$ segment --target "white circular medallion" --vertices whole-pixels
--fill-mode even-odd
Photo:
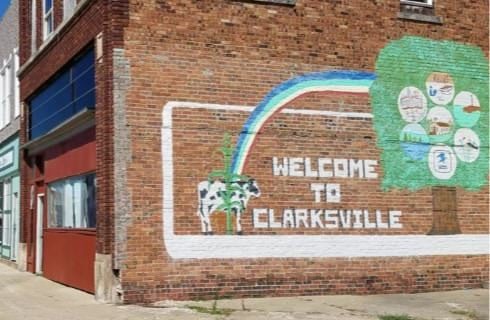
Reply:
[[[405,87],[400,93],[398,99],[398,108],[401,115],[404,121],[411,123],[417,123],[421,121],[425,116],[427,112],[427,100],[422,91],[415,87]]]
[[[438,72],[434,72],[429,75],[426,81],[426,85],[427,93],[430,99],[436,104],[442,105],[446,105],[453,99],[455,92],[454,84],[453,80],[449,74],[445,73]]]
[[[453,150],[449,147],[444,145],[436,145],[431,148],[429,152],[429,156],[428,161],[429,168],[434,177],[438,179],[445,180],[450,179],[454,174],[456,170],[457,163],[457,159],[455,155]]]
[[[455,119],[457,124],[463,127],[473,127],[478,121],[480,116],[481,110],[479,101],[477,97],[472,92],[462,91],[456,95],[454,102],[454,113]]]
[[[480,152],[480,140],[478,136],[475,132],[470,129],[462,128],[457,130],[454,136],[454,149],[458,157],[461,161],[470,163],[475,161],[478,157]]]
[[[445,107],[437,106],[430,109],[427,116],[428,126],[428,133],[430,137],[432,142],[438,143],[443,142],[449,139],[453,131],[454,125],[453,117],[449,111]]]

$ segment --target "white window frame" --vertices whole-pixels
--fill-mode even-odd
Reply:
[[[20,90],[19,81],[17,76],[17,72],[19,68],[19,62],[18,49],[16,48],[9,56],[7,59],[3,60],[0,66],[0,129],[2,129],[11,123],[12,119],[11,117],[13,108],[14,115],[14,119],[20,115]]]
[[[64,21],[70,18],[74,13],[77,5],[77,1],[75,0],[63,0],[63,19]]]
[[[53,11],[54,4],[54,0],[43,0],[43,37],[45,41],[52,34],[54,30],[54,9]],[[51,7],[47,12],[46,9],[46,3],[47,1],[51,1]]]
[[[423,2],[416,1],[410,0],[401,0],[399,1],[403,4],[406,4],[415,6],[432,7],[433,7],[434,0],[423,0]]]
[[[37,38],[37,0],[31,0],[31,55],[32,55],[36,52],[37,48],[36,42]]]
[[[3,64],[0,70],[0,129],[2,129],[8,125],[11,121],[10,117],[11,113],[10,109],[15,98],[15,85],[13,81],[15,74],[13,69],[13,65],[14,59],[11,53],[8,58],[9,59],[3,60]]]
[[[0,129],[4,127],[4,113],[3,111],[5,106],[6,100],[5,83],[6,81],[5,62],[4,60],[0,68]]]
[[[17,73],[19,70],[19,64],[20,66],[18,48],[17,48],[15,49],[14,50],[13,72],[14,84],[14,118],[16,118],[20,116],[20,84],[19,79],[17,75]]]
[[[4,117],[4,123],[3,127],[7,126],[11,121],[10,117],[11,113],[11,109],[14,97],[14,90],[15,86],[13,80],[14,75],[13,68],[13,58],[12,54],[10,54],[7,61],[5,68],[5,75],[6,79],[5,86],[5,92],[6,96],[5,101],[5,108],[3,109]]]

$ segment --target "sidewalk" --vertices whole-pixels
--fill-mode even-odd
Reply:
[[[279,320],[319,319],[326,320],[370,320],[380,319],[379,315],[400,315],[389,320],[425,319],[452,320],[489,320],[488,289],[467,290],[435,293],[357,296],[321,296],[286,298],[270,298],[197,302],[164,302],[149,308],[137,306],[117,306],[97,303],[89,294],[63,286],[38,276],[19,272],[0,262],[0,320],[91,320],[95,319],[112,320],[186,320],[203,319],[260,320],[264,319]],[[400,317],[407,314],[412,317]]]

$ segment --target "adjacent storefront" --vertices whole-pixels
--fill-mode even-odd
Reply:
[[[19,187],[20,183],[19,174],[19,140],[16,135],[13,138],[3,143],[0,147],[0,247],[1,249],[0,254],[3,259],[16,260],[19,240]]]
[[[29,209],[33,220],[29,227],[33,236],[27,245],[27,270],[44,276],[55,281],[90,292],[94,291],[94,269],[96,230],[95,172],[96,166],[94,114],[95,102],[95,90],[94,51],[92,46],[83,50],[54,76],[30,98],[28,111],[29,123],[27,129],[29,141],[23,145],[32,174],[28,175],[25,182],[29,187],[30,193]]]

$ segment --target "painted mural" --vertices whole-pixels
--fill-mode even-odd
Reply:
[[[416,37],[405,37],[400,40],[392,42],[382,50],[377,60],[376,69],[377,78],[370,90],[374,116],[374,126],[377,133],[378,145],[382,151],[382,160],[384,172],[383,188],[406,188],[414,190],[429,186],[459,186],[469,189],[478,189],[488,183],[488,135],[489,129],[488,106],[488,61],[481,49],[449,41],[437,41]]]
[[[403,256],[442,254],[480,253],[488,250],[487,235],[473,234],[446,235],[444,239],[426,235],[432,226],[431,201],[421,201],[422,208],[413,208],[417,196],[428,194],[387,189],[407,188],[413,190],[432,185],[460,185],[469,189],[477,189],[487,184],[488,164],[488,100],[486,60],[479,49],[448,42],[436,42],[419,38],[407,37],[389,44],[380,54],[375,73],[356,71],[327,71],[300,75],[273,88],[257,106],[224,105],[176,101],[167,103],[163,110],[162,142],[163,186],[163,216],[165,245],[170,256],[177,258],[340,257]],[[475,67],[465,69],[457,65],[456,59],[464,63]],[[405,61],[399,62],[399,56],[407,57]],[[371,100],[373,114],[368,106]]]

